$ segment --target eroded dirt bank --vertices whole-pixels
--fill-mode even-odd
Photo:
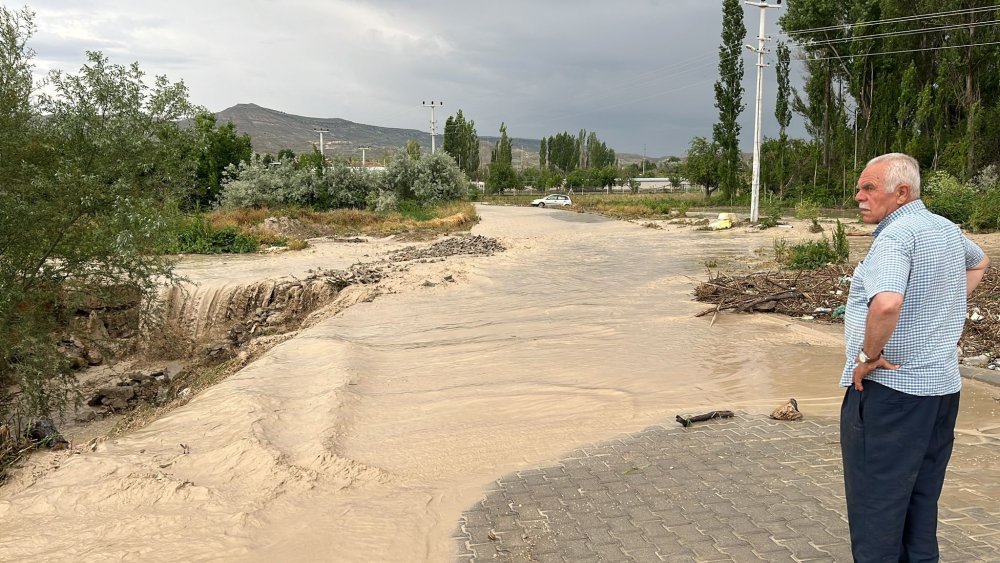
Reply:
[[[484,207],[475,233],[501,239],[508,251],[487,257],[459,257],[416,263],[385,296],[359,303],[298,333],[223,382],[145,428],[71,458],[32,486],[0,490],[0,560],[118,559],[151,561],[268,560],[299,561],[449,561],[456,519],[490,481],[507,472],[555,460],[569,449],[690,413],[721,408],[765,413],[794,395],[807,417],[834,415],[842,393],[836,386],[843,359],[839,328],[770,316],[720,315],[715,323],[693,316],[705,306],[691,301],[691,290],[704,276],[706,257],[743,257],[772,244],[775,233],[705,233],[679,227],[656,229],[558,210]],[[994,441],[1000,424],[992,389],[967,384],[960,427],[961,440]],[[220,283],[259,278],[263,262],[249,258],[245,265],[204,263],[189,269],[191,277]],[[293,275],[314,267],[342,267],[358,260],[364,249],[352,249],[357,255],[283,266]],[[995,472],[1000,464],[992,460],[955,460]]]

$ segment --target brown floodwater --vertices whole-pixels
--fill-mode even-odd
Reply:
[[[794,396],[807,417],[836,417],[843,392],[837,385],[844,358],[841,327],[766,315],[694,315],[707,307],[690,299],[709,258],[746,257],[772,245],[772,235],[739,231],[707,232],[677,227],[658,229],[561,210],[481,206],[482,222],[473,233],[501,238],[510,250],[487,258],[454,257],[440,263],[413,265],[412,277],[426,280],[356,305],[309,328],[187,404],[141,430],[70,459],[32,485],[0,492],[0,560],[84,560],[201,561],[217,560],[450,561],[453,557],[452,535],[460,515],[492,481],[509,472],[553,462],[572,449],[656,424],[670,424],[674,416],[724,408],[764,414]],[[315,255],[188,261],[182,270],[205,283],[199,291],[267,276],[299,275],[308,267],[350,263],[367,253],[356,246],[339,254],[319,244]],[[967,383],[959,423],[960,442],[997,444],[1000,433],[996,388]],[[954,463],[985,471],[1000,471],[997,455]]]

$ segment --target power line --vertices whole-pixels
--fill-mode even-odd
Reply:
[[[788,36],[821,32],[828,31],[843,31],[859,27],[867,27],[867,26],[927,19],[960,15],[969,15],[982,12],[1000,10],[1000,5],[992,5],[994,6],[962,9],[926,14],[919,14],[879,20],[875,20],[850,24],[843,24],[821,27],[790,31],[785,32]]]
[[[795,58],[790,60],[799,61],[818,61],[848,59],[858,57],[865,57],[887,55],[930,51],[970,47],[996,45],[1000,45],[1000,40],[993,42],[989,42],[955,45],[942,46],[916,49],[911,49],[883,52],[852,54],[841,57],[835,56],[827,57],[805,58]]]
[[[910,35],[920,35],[949,30],[954,29],[968,29],[985,26],[990,26],[1000,24],[1000,20],[992,20],[982,22],[953,24],[931,28],[916,29],[887,32],[865,35],[814,41],[798,42],[799,46],[808,48],[808,47],[848,43],[865,40],[879,39],[883,38]]]

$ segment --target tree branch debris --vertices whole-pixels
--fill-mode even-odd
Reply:
[[[765,312],[830,323],[843,323],[842,314],[838,308],[846,304],[854,266],[831,265],[817,270],[787,271],[760,271],[743,274],[724,274],[718,273],[696,287],[694,292],[695,300],[714,305],[697,314],[698,317],[713,314],[713,319],[720,311],[733,311],[741,313]],[[997,268],[989,268],[980,285],[969,299],[967,319],[960,344],[965,358],[984,357],[983,366],[998,365],[997,359],[1000,355],[1000,273]]]

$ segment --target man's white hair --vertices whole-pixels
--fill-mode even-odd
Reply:
[[[911,156],[901,153],[889,153],[874,158],[867,163],[867,166],[885,162],[885,192],[893,192],[899,185],[905,184],[911,187],[910,194],[911,199],[920,198],[920,174],[919,163]]]

